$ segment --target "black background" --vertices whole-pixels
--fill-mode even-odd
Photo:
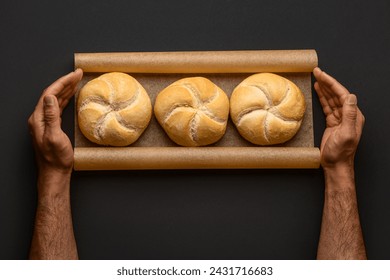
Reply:
[[[390,73],[390,5],[388,0],[366,1],[249,1],[243,0],[217,1],[148,1],[15,1],[3,0],[0,9],[1,146],[0,209],[0,259],[27,259],[31,239],[36,203],[36,165],[27,125],[27,121],[43,89],[60,76],[73,70],[73,53],[80,52],[279,49],[317,49],[320,67],[333,75],[358,96],[359,105],[366,117],[366,124],[356,158],[356,178],[360,215],[369,259],[389,259],[390,252],[389,159],[389,115],[390,91],[388,85]],[[313,259],[316,255],[322,213],[324,184],[322,170],[242,170],[73,172],[71,193],[73,217],[80,258],[87,259]],[[318,100],[315,96],[313,103],[316,147],[320,142],[325,123]],[[63,129],[73,139],[73,109],[71,105],[64,113]]]

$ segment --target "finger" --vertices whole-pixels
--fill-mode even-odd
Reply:
[[[330,106],[334,108],[336,107],[340,107],[341,109],[344,100],[341,100],[342,97],[345,96],[345,93],[350,93],[333,78],[329,75],[317,67],[318,68],[315,68],[313,72],[317,80],[325,95],[326,95],[329,100],[330,104]],[[333,83],[335,84],[333,85],[339,85],[347,91],[340,92],[341,89],[336,87],[337,92],[333,91],[336,90],[329,85]]]
[[[358,135],[360,139],[365,122],[365,118],[364,116],[358,107],[357,108],[357,115],[356,126],[356,130],[358,134]]]
[[[324,114],[327,116],[327,115],[332,114],[333,110],[332,109],[329,105],[328,101],[323,91],[317,82],[314,85],[314,87],[316,91],[320,101],[321,105],[323,109]]]
[[[65,99],[63,100],[70,99],[74,94],[78,84],[82,78],[83,74],[82,70],[81,69],[77,69],[74,73],[72,78],[73,78],[72,82],[64,88],[64,89],[60,94],[56,95],[57,97],[58,98]]]
[[[55,135],[59,132],[61,131],[60,109],[59,108],[58,102],[56,97],[52,95],[48,95],[44,97],[44,135],[46,136],[50,136]]]
[[[329,106],[333,109],[331,110],[335,110],[339,107],[342,107],[342,104],[340,104],[337,97],[336,97],[327,90],[326,87],[321,86],[321,84],[319,84],[319,87],[322,89],[323,93],[327,100],[329,104]]]
[[[48,87],[46,88],[41,96],[40,101],[42,105],[44,96],[49,95],[54,95],[58,98],[62,97],[63,95],[67,94],[67,92],[73,88],[74,88],[74,85],[78,83],[82,76],[82,70],[77,69],[77,70],[66,75],[60,78],[54,82]]]
[[[318,78],[322,71],[319,67],[315,67],[313,71],[313,75],[315,76],[316,80],[320,79]]]
[[[77,70],[66,75],[60,78],[50,85],[45,91],[44,95],[55,95],[58,97],[57,95],[59,95],[63,94],[64,89],[68,88],[73,86],[75,82],[77,82],[81,79],[82,75],[82,71],[81,69],[77,69]]]
[[[348,135],[354,135],[356,132],[356,127],[358,110],[357,105],[357,99],[356,95],[352,94],[349,94],[343,105],[342,112],[342,116],[341,129]]]
[[[42,137],[44,130],[44,126],[43,119],[44,121],[43,112],[35,111],[33,113],[28,120],[28,124],[30,133],[32,136],[35,144],[36,142],[39,146],[40,141],[41,143]]]
[[[332,99],[332,95],[330,95],[327,91],[327,89],[323,83],[321,79],[322,76],[324,72],[318,67],[316,67],[313,71],[314,77],[315,77],[317,81],[316,82],[318,90],[320,90],[322,95],[326,99],[329,106],[331,107],[335,107],[334,102],[330,99]],[[330,101],[332,102],[331,104],[330,105]]]
[[[358,106],[357,110],[358,122],[360,119],[360,123],[362,124],[362,127],[365,123],[365,117],[359,108]]]
[[[77,69],[75,72],[75,78],[72,84],[63,90],[63,92],[59,97],[57,94],[57,97],[61,112],[62,114],[62,111],[67,105],[71,99],[77,91],[77,87],[81,79],[82,79],[83,73],[81,69]]]
[[[322,86],[324,92],[327,97],[331,100],[332,100],[332,104],[334,108],[342,108],[346,95],[340,96],[339,96],[333,92],[328,88],[324,86]]]
[[[30,117],[28,121],[29,129],[32,136],[35,144],[39,145],[42,141],[42,136],[44,135],[48,120],[50,120],[48,125],[49,129],[53,127],[58,127],[60,130],[60,124],[61,120],[59,116],[57,116],[57,112],[58,103],[57,98],[54,97],[55,105],[57,106],[54,111],[51,109],[45,110],[44,105],[44,100],[45,96],[52,95],[52,96],[56,95],[67,94],[68,90],[73,92],[77,84],[81,79],[82,75],[82,70],[77,69],[76,71],[72,72],[65,76],[59,79],[46,89],[42,94],[36,106],[34,111]],[[50,97],[48,103],[49,108],[51,103],[51,98]],[[52,120],[56,120],[56,122],[52,122]],[[57,117],[50,117],[55,116]]]
[[[339,98],[345,95],[349,95],[349,91],[334,78],[328,74],[318,68],[319,70],[320,71],[316,71],[316,78],[320,85],[322,87],[330,94],[333,96],[337,96]]]
[[[66,95],[69,95],[69,92],[73,92],[77,83],[81,80],[82,76],[83,73],[81,69],[77,69],[77,70],[66,75],[62,77],[57,80],[47,88],[45,89],[38,102],[36,108],[36,110],[42,111],[43,109],[43,98],[47,95],[55,95],[56,97],[61,99],[61,104],[63,98],[69,99],[72,95],[70,97],[66,98]]]

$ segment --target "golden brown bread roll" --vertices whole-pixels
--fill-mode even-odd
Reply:
[[[78,121],[81,132],[91,141],[100,145],[121,146],[126,146],[136,141],[148,125],[151,117],[152,109],[150,99],[144,88],[132,77],[124,73],[113,72],[102,75],[88,82],[80,91],[77,104],[78,114]]]
[[[229,111],[229,100],[224,91],[208,79],[201,77],[193,77],[179,80],[175,82],[160,92],[156,99],[154,109],[155,115],[158,121],[170,138],[176,143],[183,146],[203,146],[211,144],[219,140],[225,133]]]
[[[230,111],[231,117],[239,132],[244,138],[253,143],[259,145],[270,145],[283,143],[291,139],[299,129],[303,118],[306,107],[304,96],[300,90],[294,83],[287,79],[278,75],[269,73],[261,73],[250,76],[238,85],[233,92],[230,101]]]

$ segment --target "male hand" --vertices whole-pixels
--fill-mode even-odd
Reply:
[[[61,115],[63,110],[69,102],[72,97],[75,93],[78,84],[82,77],[83,73],[81,69],[77,69],[76,71],[72,72],[67,75],[62,77],[49,86],[42,94],[33,112],[28,121],[30,131],[33,140],[40,177],[49,179],[59,175],[70,175],[73,167],[73,151],[71,143],[68,137],[61,129]]]
[[[326,117],[326,128],[322,140],[320,149],[321,151],[321,164],[324,169],[340,168],[353,168],[354,158],[355,154],[362,132],[365,120],[364,116],[357,106],[357,99],[355,95],[351,93],[335,79],[318,68],[315,68],[313,72],[317,82],[313,85],[318,95]]]

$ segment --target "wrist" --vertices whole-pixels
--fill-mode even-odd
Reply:
[[[325,179],[325,191],[339,191],[346,190],[355,189],[354,169],[353,165],[349,164],[340,164],[329,167],[323,167]]]
[[[40,174],[44,174],[42,173],[48,174],[52,174],[58,176],[66,176],[71,174],[73,170],[73,162],[72,164],[62,165],[64,164],[58,165],[48,162],[39,161],[38,164],[38,170]]]
[[[354,174],[354,166],[353,162],[349,163],[350,162],[344,162],[342,163],[337,163],[335,164],[322,166],[325,173],[326,174],[330,174],[333,176],[338,176],[348,174]]]
[[[40,169],[38,176],[38,197],[49,196],[69,196],[70,187],[71,171],[67,172],[63,170],[49,169]]]

